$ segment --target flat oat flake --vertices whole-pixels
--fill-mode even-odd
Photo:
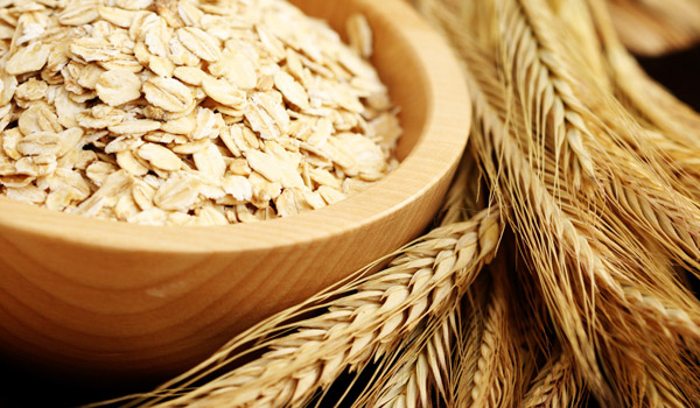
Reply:
[[[368,61],[375,44],[369,22],[361,15],[350,16],[346,25],[350,45],[345,45],[328,26],[305,16],[285,0],[78,0],[28,2],[23,0],[4,0],[0,28],[0,195],[15,201],[79,215],[149,225],[207,226],[257,222],[323,208],[371,186],[398,166],[394,153],[401,129],[387,90]]]

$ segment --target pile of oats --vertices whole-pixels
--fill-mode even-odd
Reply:
[[[326,24],[308,17],[283,0],[0,0],[0,194],[16,200],[74,214],[151,225],[219,225],[284,217],[330,205],[378,181],[398,165],[392,153],[401,131],[387,92],[367,60],[372,50],[372,36],[365,18],[354,16],[348,21],[349,47]]]

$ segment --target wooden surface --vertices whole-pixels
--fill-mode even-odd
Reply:
[[[413,238],[429,223],[440,204],[466,142],[470,119],[469,99],[457,65],[440,38],[423,23],[408,6],[397,0],[295,0],[307,13],[328,19],[340,31],[350,13],[361,12],[367,16],[376,34],[375,62],[395,101],[402,109],[402,122],[405,132],[398,150],[403,161],[399,169],[372,188],[332,207],[295,217],[256,224],[206,228],[146,227],[83,218],[50,212],[0,198],[0,349],[26,361],[57,366],[63,371],[99,376],[151,376],[183,369],[209,354],[233,335],[274,312],[298,302]]]

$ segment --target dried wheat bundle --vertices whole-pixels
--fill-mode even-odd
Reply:
[[[511,210],[509,220],[537,288],[537,295],[543,298],[558,337],[588,387],[603,403],[638,407],[656,401],[681,406],[697,399],[699,381],[696,360],[698,353],[698,301],[681,282],[672,266],[679,264],[695,270],[700,256],[697,244],[700,217],[696,203],[666,171],[654,151],[645,151],[639,128],[631,115],[618,119],[600,112],[600,107],[623,106],[597,77],[601,72],[594,62],[582,61],[570,39],[585,36],[586,30],[569,29],[560,13],[575,2],[559,2],[500,0],[462,3],[424,0],[421,9],[445,31],[461,57],[465,59],[478,122],[473,135],[476,155],[480,157],[495,194]],[[583,156],[592,158],[593,177],[583,177],[575,165]],[[634,348],[638,361],[628,361],[630,350]]]

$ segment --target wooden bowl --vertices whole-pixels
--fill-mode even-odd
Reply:
[[[0,350],[90,375],[160,375],[183,369],[209,354],[231,337],[271,314],[299,302],[414,238],[429,224],[440,205],[466,143],[470,121],[469,98],[457,64],[442,39],[425,24],[410,7],[399,0],[295,0],[307,14],[328,20],[337,31],[343,32],[346,19],[356,11],[365,14],[376,34],[375,63],[395,102],[401,107],[404,132],[398,152],[403,162],[395,172],[370,189],[333,206],[291,218],[248,225],[202,228],[138,226],[71,216],[0,199]]]

